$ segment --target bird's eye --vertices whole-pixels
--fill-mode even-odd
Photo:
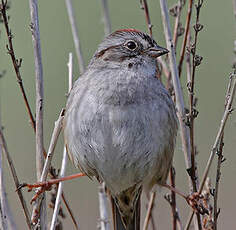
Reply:
[[[137,47],[138,46],[136,42],[132,41],[129,41],[125,43],[125,47],[129,49],[130,50],[135,50]]]

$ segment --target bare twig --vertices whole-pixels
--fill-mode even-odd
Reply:
[[[4,178],[3,171],[3,160],[2,156],[3,152],[1,144],[0,146],[0,207],[1,211],[0,216],[0,229],[10,229],[15,230],[16,228],[17,230],[15,221],[10,208],[8,199],[6,191]],[[1,121],[1,114],[0,115],[0,130],[2,126]],[[0,112],[1,112],[1,108],[0,107]]]
[[[27,98],[22,79],[20,71],[22,60],[21,58],[19,59],[16,58],[15,53],[13,46],[12,40],[13,36],[9,27],[8,22],[8,17],[6,12],[7,8],[7,1],[1,0],[0,10],[2,14],[2,17],[4,24],[8,40],[8,44],[6,46],[8,53],[11,57],[14,68],[16,74],[17,82],[19,85],[26,107],[27,111],[29,115],[31,124],[34,130],[35,132],[36,130],[34,117]]]
[[[99,225],[101,230],[110,230],[110,226],[108,210],[108,200],[107,195],[105,189],[105,184],[104,181],[101,185],[100,183],[98,195],[99,199],[99,203],[100,217]]]
[[[18,178],[15,167],[14,166],[12,159],[8,151],[7,145],[1,128],[0,126],[0,144],[2,149],[6,156],[11,172],[15,185],[16,189],[18,188],[20,184]],[[17,193],[21,203],[23,209],[27,224],[29,229],[31,229],[31,224],[29,211],[26,204],[25,200],[21,191],[19,190],[17,190]]]
[[[184,104],[183,95],[180,83],[179,76],[176,64],[175,50],[173,44],[171,32],[167,6],[165,0],[160,0],[161,11],[163,19],[163,24],[167,48],[170,51],[169,56],[169,60],[173,83],[176,99],[177,115],[179,120],[180,130],[181,137],[183,150],[185,158],[186,168],[191,168],[191,164],[190,145],[189,130],[187,126],[185,124],[186,119],[185,108]],[[189,181],[190,185],[191,187],[191,181]]]
[[[152,209],[153,211],[154,204],[156,193],[157,192],[152,192],[149,200],[148,207],[146,215],[143,226],[143,230],[147,230],[148,228],[149,222],[151,218],[152,214]]]
[[[40,180],[40,182],[42,182],[46,180],[49,170],[55,147],[60,133],[62,127],[62,123],[64,116],[64,110],[62,110],[57,121],[56,120],[54,128],[48,151],[47,158],[46,158],[43,170]],[[40,204],[43,197],[41,194],[38,198],[33,210],[32,217],[32,223],[35,224],[37,223],[38,216],[40,208]]]
[[[65,0],[66,5],[69,19],[71,26],[73,38],[75,49],[78,61],[78,63],[81,75],[83,73],[85,68],[84,65],[84,61],[81,48],[80,43],[78,32],[78,31],[75,18],[74,12],[71,0]]]
[[[185,28],[184,37],[181,49],[180,56],[179,64],[178,66],[179,76],[181,76],[183,60],[184,60],[184,57],[186,50],[187,37],[189,33],[189,30],[191,18],[192,12],[193,0],[189,0],[188,11],[186,21]]]
[[[173,41],[175,48],[176,49],[178,38],[178,37],[182,35],[184,31],[180,22],[181,15],[183,6],[185,5],[185,0],[179,0],[176,7],[176,13],[175,18],[176,16],[175,23],[173,37]]]
[[[176,195],[172,190],[171,192],[171,204],[172,214],[173,230],[176,230],[177,228],[177,222],[176,207]],[[170,182],[172,187],[175,187],[175,170],[173,166],[172,166],[170,170]]]
[[[212,163],[214,157],[217,151],[217,147],[223,134],[226,123],[230,114],[231,114],[232,110],[232,103],[235,95],[236,87],[236,77],[235,73],[231,75],[232,81],[230,81],[231,86],[230,87],[231,91],[230,92],[230,96],[228,100],[227,105],[224,112],[217,135],[208,160],[206,167],[203,174],[202,180],[200,184],[199,191],[198,191],[200,195],[202,191]],[[186,222],[185,230],[189,229],[194,213],[193,211],[192,213],[188,219],[187,224]]]
[[[50,230],[54,230],[56,226],[58,215],[61,203],[61,196],[62,192],[63,182],[60,182],[58,187],[56,200],[55,207],[53,213],[52,221],[51,223]],[[60,177],[64,177],[65,175],[66,168],[67,156],[66,148],[64,147],[63,157],[62,162],[60,174]]]
[[[217,230],[217,222],[219,214],[218,205],[218,199],[219,183],[221,175],[221,166],[225,159],[223,155],[224,139],[224,132],[223,132],[219,142],[219,146],[217,152],[216,152],[218,156],[217,167],[216,176],[214,194],[213,192],[214,202],[213,210],[214,214],[214,219],[213,224],[214,222],[213,229],[216,230]],[[229,82],[227,89],[225,103],[225,108],[226,110],[227,103],[230,96],[231,89],[233,77],[230,77]]]
[[[13,37],[10,29],[8,23],[8,17],[6,13],[7,7],[7,1],[1,0],[2,3],[0,9],[5,27],[8,39],[8,43],[7,48],[8,52],[11,57],[14,68],[16,75],[17,79],[17,83],[18,83],[23,97],[26,108],[27,111],[30,118],[30,122],[34,131],[35,133],[36,131],[36,126],[34,117],[28,101],[26,93],[23,85],[23,81],[21,75],[20,70],[22,59],[18,59],[16,58],[13,46],[12,39]],[[63,202],[64,202],[73,221],[75,224],[75,219],[73,215],[72,211],[66,199],[64,193],[63,195]],[[51,178],[56,178],[56,176],[53,172],[55,171],[53,167],[51,167],[50,170],[50,174]],[[46,157],[46,152],[44,148],[44,154]]]
[[[109,14],[108,1],[106,0],[101,0],[103,12],[103,18],[104,26],[104,30],[105,36],[109,35],[111,32],[111,22]]]
[[[67,66],[68,64],[68,94],[69,94],[73,86],[73,57],[72,53],[69,53],[69,60]]]
[[[186,53],[186,68],[187,82],[191,82],[191,63],[190,56],[191,58],[190,53],[188,50]],[[187,37],[187,46],[190,47],[191,39],[191,34],[189,30],[189,33]]]
[[[39,29],[38,6],[38,0],[30,0],[29,2],[30,6],[31,22],[30,26],[32,34],[32,39],[34,51],[35,69],[36,96],[36,168],[37,180],[39,180],[43,169],[44,162],[43,149],[44,151],[43,134],[43,103],[44,97],[43,78],[43,74],[42,59],[41,52],[40,33]],[[46,201],[44,198],[42,203],[40,202],[39,206],[41,207],[39,212],[40,214],[40,223],[41,229],[47,229],[46,210]],[[33,220],[35,207],[33,207],[32,221]]]
[[[147,1],[148,0],[140,0],[141,8],[142,9],[144,10],[145,14],[146,24],[147,24],[150,36],[152,37],[152,29],[153,25],[151,23],[149,12]]]
[[[57,221],[57,218],[60,207],[62,192],[63,183],[61,182],[60,182],[58,187],[56,201],[52,220],[50,229],[53,230],[55,229]],[[69,53],[68,70],[69,75],[68,80],[69,78],[68,85],[68,95],[73,85],[73,58],[72,53]],[[64,177],[65,175],[67,159],[67,156],[66,147],[64,147],[62,163],[61,167],[60,176],[60,177]],[[76,230],[77,229],[79,229],[78,226],[78,225],[76,221],[74,222]]]
[[[193,192],[197,192],[198,190],[198,185],[197,180],[198,182],[197,168],[195,159],[196,153],[196,148],[194,142],[194,121],[198,114],[197,110],[195,108],[195,101],[196,99],[194,95],[195,77],[196,70],[197,66],[201,64],[202,57],[198,56],[196,53],[198,34],[201,30],[203,27],[199,22],[200,10],[202,6],[203,1],[202,0],[198,0],[198,2],[196,5],[196,21],[194,27],[195,32],[194,35],[194,43],[189,47],[189,51],[187,52],[190,52],[192,56],[192,69],[191,76],[190,80],[187,85],[188,86],[189,100],[189,106],[188,121],[190,132],[190,137],[191,159],[191,167],[188,171],[192,181],[193,188]],[[200,214],[196,212],[197,218],[198,229],[201,229],[202,227]],[[197,226],[195,226],[195,229],[197,229]]]

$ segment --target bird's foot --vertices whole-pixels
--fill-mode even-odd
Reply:
[[[202,200],[203,202],[204,197],[203,195],[197,192],[195,192],[191,194],[186,197],[186,199],[187,203],[191,206],[194,211],[200,213],[201,215],[208,214],[209,214],[209,212],[204,206]]]
[[[79,174],[75,174],[68,176],[56,179],[52,179],[47,181],[39,182],[32,184],[23,183],[19,185],[16,191],[25,187],[29,188],[28,189],[28,192],[30,192],[34,189],[38,189],[36,191],[36,193],[33,197],[30,203],[32,204],[32,203],[36,201],[39,196],[46,191],[50,191],[52,189],[52,185],[57,184],[63,181],[69,180],[81,177],[86,175],[83,173],[77,173]]]

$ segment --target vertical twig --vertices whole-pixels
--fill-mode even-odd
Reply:
[[[146,22],[149,32],[149,33],[152,38],[152,30],[153,24],[152,26],[150,16],[149,14],[148,5],[146,0],[140,0],[141,8],[142,9],[144,10]],[[169,78],[167,77],[171,74],[170,73],[167,67],[166,62],[162,59],[164,58],[160,57],[156,60],[159,61],[157,62],[161,64],[162,70],[166,77]],[[161,71],[160,72],[160,76],[162,76],[161,75]],[[160,82],[162,78],[160,77]]]
[[[179,0],[176,7],[176,11],[174,15],[176,17],[175,22],[173,37],[173,42],[175,47],[175,51],[176,49],[178,39],[178,37],[182,35],[184,29],[183,29],[181,24],[180,21],[182,9],[185,4],[185,0]]]
[[[8,22],[8,15],[6,14],[7,8],[7,1],[1,0],[0,10],[2,14],[2,17],[4,24],[8,40],[8,44],[6,46],[8,53],[11,57],[14,69],[16,74],[17,82],[19,85],[24,101],[27,111],[29,115],[31,124],[34,130],[35,132],[36,130],[34,117],[27,98],[22,79],[20,71],[22,60],[21,58],[19,59],[16,58],[15,53],[13,46],[12,40],[13,36],[9,27]]]
[[[196,21],[194,27],[195,32],[194,35],[194,42],[189,49],[191,50],[189,50],[192,55],[192,67],[191,78],[189,82],[188,82],[189,104],[189,108],[188,121],[190,132],[190,137],[191,159],[191,167],[188,171],[192,181],[193,188],[193,192],[197,192],[198,190],[197,180],[198,180],[196,171],[197,169],[195,158],[196,154],[196,150],[194,142],[194,121],[197,116],[198,112],[195,108],[195,101],[196,99],[194,95],[195,77],[196,69],[201,63],[202,57],[198,56],[196,53],[198,34],[202,29],[203,27],[199,22],[200,10],[202,6],[203,0],[198,0],[198,2],[196,5]],[[196,213],[197,217],[198,230],[202,228],[201,222],[201,218],[199,213]],[[197,229],[197,227],[194,228]]]
[[[108,3],[107,0],[101,0],[103,13],[104,30],[105,36],[109,35],[111,32],[111,22],[110,18],[109,13]]]
[[[55,229],[57,221],[58,215],[58,214],[60,207],[62,192],[63,184],[61,181],[58,186],[56,201],[54,211],[50,229],[53,230]],[[70,91],[72,89],[73,83],[73,58],[72,53],[69,53],[68,72],[69,72],[68,95]],[[67,155],[66,148],[64,147],[62,163],[61,167],[60,176],[60,177],[64,177],[65,175],[67,159]],[[74,222],[76,230],[77,229],[79,229],[78,226],[77,222],[76,221]]]
[[[98,191],[99,204],[100,218],[99,225],[101,230],[110,230],[109,216],[108,211],[108,200],[107,195],[105,189],[105,184],[103,181],[103,183],[99,185],[99,193]]]
[[[63,182],[60,182],[57,191],[57,195],[56,199],[55,206],[53,213],[52,221],[51,223],[50,230],[54,230],[56,226],[58,215],[61,203],[61,197],[63,185]],[[62,163],[60,173],[60,177],[64,177],[66,169],[67,157],[67,155],[66,148],[64,147]]]
[[[8,45],[6,46],[9,54],[11,57],[13,65],[16,75],[17,78],[17,82],[20,88],[23,97],[27,112],[29,116],[30,120],[30,122],[34,131],[35,133],[36,131],[36,126],[34,117],[27,98],[26,91],[25,91],[20,71],[22,60],[21,58],[19,59],[16,58],[15,53],[13,46],[12,40],[13,36],[9,27],[8,22],[8,17],[6,13],[7,7],[7,1],[1,0],[0,8],[1,14],[2,12],[2,17],[5,27],[8,40]],[[69,206],[68,201],[67,203],[64,193],[63,196],[63,202],[64,202],[69,213],[74,223],[75,223],[75,219],[72,212],[71,208]],[[55,168],[51,168],[50,170],[50,174],[51,178],[56,178],[56,176],[53,172]],[[46,152],[44,148],[44,153],[46,157]]]
[[[3,174],[3,157],[2,159],[3,153],[2,146],[0,143],[0,207],[1,211],[0,218],[0,229],[1,229],[5,230],[10,229],[14,230],[18,228],[16,228],[15,220],[14,219],[10,208],[8,199],[5,187],[4,175]],[[2,129],[1,118],[1,107],[0,110],[0,130]]]
[[[153,25],[151,23],[149,12],[147,1],[148,0],[140,0],[141,8],[142,9],[144,10],[145,14],[146,24],[147,24],[150,36],[152,37],[152,29]]]
[[[170,67],[171,71],[173,84],[176,98],[177,115],[178,117],[180,127],[180,131],[182,143],[183,150],[185,158],[186,168],[191,168],[191,164],[190,145],[189,130],[185,123],[186,121],[185,107],[184,104],[183,95],[180,83],[179,76],[176,64],[175,50],[173,44],[171,32],[169,18],[167,5],[165,0],[160,0],[161,11],[163,19],[163,24],[165,36],[167,47],[168,48],[170,52],[168,56],[169,58]],[[191,187],[191,179],[189,182]]]
[[[64,110],[62,110],[57,121],[55,123],[54,129],[52,135],[48,151],[44,166],[42,174],[40,180],[40,182],[42,182],[46,180],[49,170],[55,147],[60,133],[61,132],[63,117],[64,119]],[[41,194],[36,201],[36,202],[33,209],[32,218],[31,216],[32,222],[35,226],[36,225],[38,221],[38,215],[40,211],[40,204],[43,198],[43,194]]]
[[[184,60],[184,56],[186,51],[187,35],[188,36],[190,24],[192,12],[193,0],[189,0],[188,11],[186,21],[185,28],[184,37],[181,49],[180,56],[179,64],[178,66],[179,76],[181,76],[183,60]]]
[[[215,155],[217,151],[217,147],[223,134],[226,123],[230,114],[231,114],[232,110],[232,103],[235,95],[236,87],[236,77],[235,73],[232,75],[231,76],[233,80],[231,81],[230,82],[231,86],[230,87],[231,91],[230,92],[230,96],[228,100],[227,105],[224,112],[223,116],[221,120],[220,126],[218,130],[218,132],[216,136],[215,141],[213,146],[203,174],[201,182],[199,188],[199,193],[200,195],[202,191],[206,180]],[[195,212],[192,212],[187,221],[185,228],[185,230],[188,230],[190,226],[194,213]]]
[[[44,158],[43,154],[44,150],[43,137],[43,102],[44,98],[43,77],[42,57],[41,54],[40,33],[39,29],[38,6],[38,0],[29,0],[31,20],[30,26],[32,34],[32,39],[34,51],[35,69],[36,96],[36,164],[37,180],[40,179],[43,168],[44,162]],[[46,202],[45,197],[42,202],[39,206],[41,206],[39,214],[40,214],[40,225],[42,229],[47,229],[46,210]],[[35,207],[33,209],[32,220],[34,215]]]
[[[0,129],[0,144],[3,151],[6,156],[11,172],[15,185],[15,187],[17,190],[17,193],[21,203],[23,209],[27,224],[29,229],[31,229],[31,225],[30,216],[25,200],[21,191],[17,189],[19,186],[20,185],[16,171],[15,167],[14,166],[13,162],[9,153],[8,150],[6,142],[1,128]]]
[[[152,192],[149,200],[148,207],[146,215],[143,226],[143,230],[147,230],[148,228],[149,222],[152,216],[152,211],[154,206],[154,202],[156,194],[156,192]]]
[[[176,230],[177,228],[177,222],[176,207],[176,196],[175,192],[171,191],[171,200],[172,216],[172,223],[173,221],[172,227],[173,225],[173,230]],[[172,187],[175,187],[175,175],[176,173],[174,167],[172,166],[170,170],[170,182]]]
[[[2,165],[3,167],[2,160],[2,147],[0,144],[0,229],[4,229],[8,230],[8,223],[7,216],[10,215],[9,217],[13,221],[11,213],[11,212],[9,213],[7,212],[11,210],[6,210],[7,207],[5,206],[8,206],[8,199],[6,193],[5,186],[3,178],[3,170]],[[1,113],[0,115],[0,130],[2,126],[1,125]],[[0,111],[1,112],[1,108]],[[13,229],[15,229],[14,227]]]
[[[221,166],[225,159],[223,155],[224,139],[224,132],[223,132],[219,142],[219,146],[217,152],[216,152],[218,156],[217,167],[215,184],[215,188],[213,191],[215,192],[213,193],[214,201],[213,211],[214,213],[213,230],[217,230],[217,222],[220,211],[220,208],[218,211],[218,199],[219,183],[221,175]],[[230,96],[231,89],[233,77],[232,79],[232,75],[229,80],[229,83],[227,89],[225,103],[225,108],[226,110],[227,103]]]
[[[71,27],[73,38],[75,49],[78,61],[78,63],[81,75],[83,73],[85,69],[84,65],[84,61],[81,48],[80,43],[78,32],[78,31],[75,18],[74,12],[71,0],[65,0],[66,5],[69,19],[71,26]]]

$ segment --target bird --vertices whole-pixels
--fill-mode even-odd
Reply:
[[[157,57],[168,53],[167,49],[158,45],[153,38],[145,33],[135,29],[120,29],[107,36],[99,45],[85,71],[75,82],[67,100],[66,108],[63,126],[65,144],[69,155],[74,165],[90,178],[96,178],[100,183],[104,183],[111,196],[113,210],[114,230],[140,230],[140,199],[142,191],[149,193],[157,186],[161,186],[166,183],[173,157],[178,127],[175,104],[165,87],[156,76],[157,68]]]

